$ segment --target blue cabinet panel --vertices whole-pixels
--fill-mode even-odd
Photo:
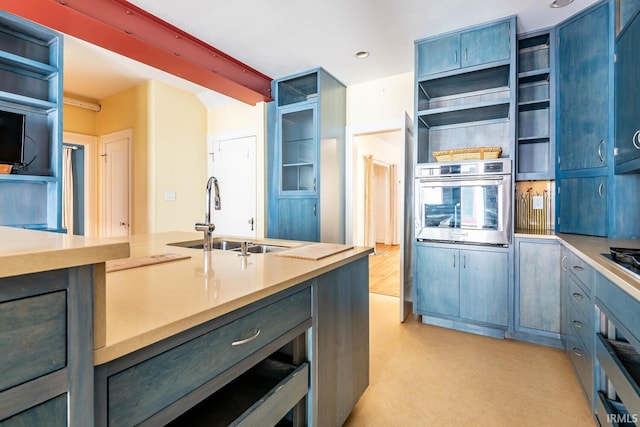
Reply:
[[[617,41],[616,46],[617,60],[615,64],[615,120],[616,146],[617,152],[615,160],[616,166],[616,171],[640,170],[640,160],[629,168],[623,164],[640,158],[640,18],[636,17]]]
[[[559,194],[560,202],[558,232],[603,236],[607,236],[607,177],[586,177],[582,178],[559,179]]]
[[[462,33],[460,37],[461,55],[461,66],[466,67],[503,60],[509,59],[510,55],[510,22],[504,22],[499,24],[481,28],[473,31]]]
[[[467,319],[494,325],[507,326],[509,314],[508,306],[509,256],[507,252],[460,250],[460,317]]]
[[[416,312],[438,314],[459,317],[460,290],[459,283],[459,251],[455,249],[449,249],[417,245],[415,253],[416,270],[414,276],[416,282],[414,288],[415,295],[414,302]]]
[[[67,412],[67,396],[64,394],[13,416],[0,422],[1,427],[33,427],[37,426],[58,427],[68,427]]]
[[[603,4],[588,13],[559,27],[558,34],[558,70],[557,107],[559,171],[606,167],[607,162],[607,150],[611,143],[608,139],[609,119],[609,38],[605,36],[609,18],[609,4]]]
[[[319,241],[318,202],[318,198],[280,198],[278,201],[278,232],[279,230],[278,238],[289,240],[312,241]]]
[[[417,64],[419,76],[437,73],[455,69],[460,67],[460,37],[457,35],[448,36],[440,38],[417,45]]]

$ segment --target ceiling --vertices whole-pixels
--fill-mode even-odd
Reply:
[[[325,0],[315,3],[308,0],[246,0],[239,2],[215,0],[128,0],[133,4],[202,40],[272,78],[278,78],[321,66],[347,85],[355,84],[413,71],[413,42],[419,39],[512,15],[518,15],[518,34],[552,26],[592,4],[596,0],[576,0],[565,8],[551,9],[548,0]],[[230,99],[204,88],[71,37],[65,37],[65,92],[98,100],[150,79],[157,79],[197,94],[206,94],[212,105],[224,104]],[[369,50],[370,56],[365,59],[355,58],[355,52]]]

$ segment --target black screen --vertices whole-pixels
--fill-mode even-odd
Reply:
[[[4,111],[0,111],[0,164],[22,164],[24,160],[23,155],[25,119],[25,115]]]

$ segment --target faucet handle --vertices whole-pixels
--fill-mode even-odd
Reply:
[[[211,233],[215,230],[215,225],[212,223],[196,223],[195,226],[195,230],[197,231],[201,231]]]

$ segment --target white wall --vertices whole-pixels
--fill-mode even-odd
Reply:
[[[368,124],[382,123],[400,119],[405,111],[413,118],[414,100],[414,73],[412,72],[350,86],[347,89],[347,126],[351,128]]]

